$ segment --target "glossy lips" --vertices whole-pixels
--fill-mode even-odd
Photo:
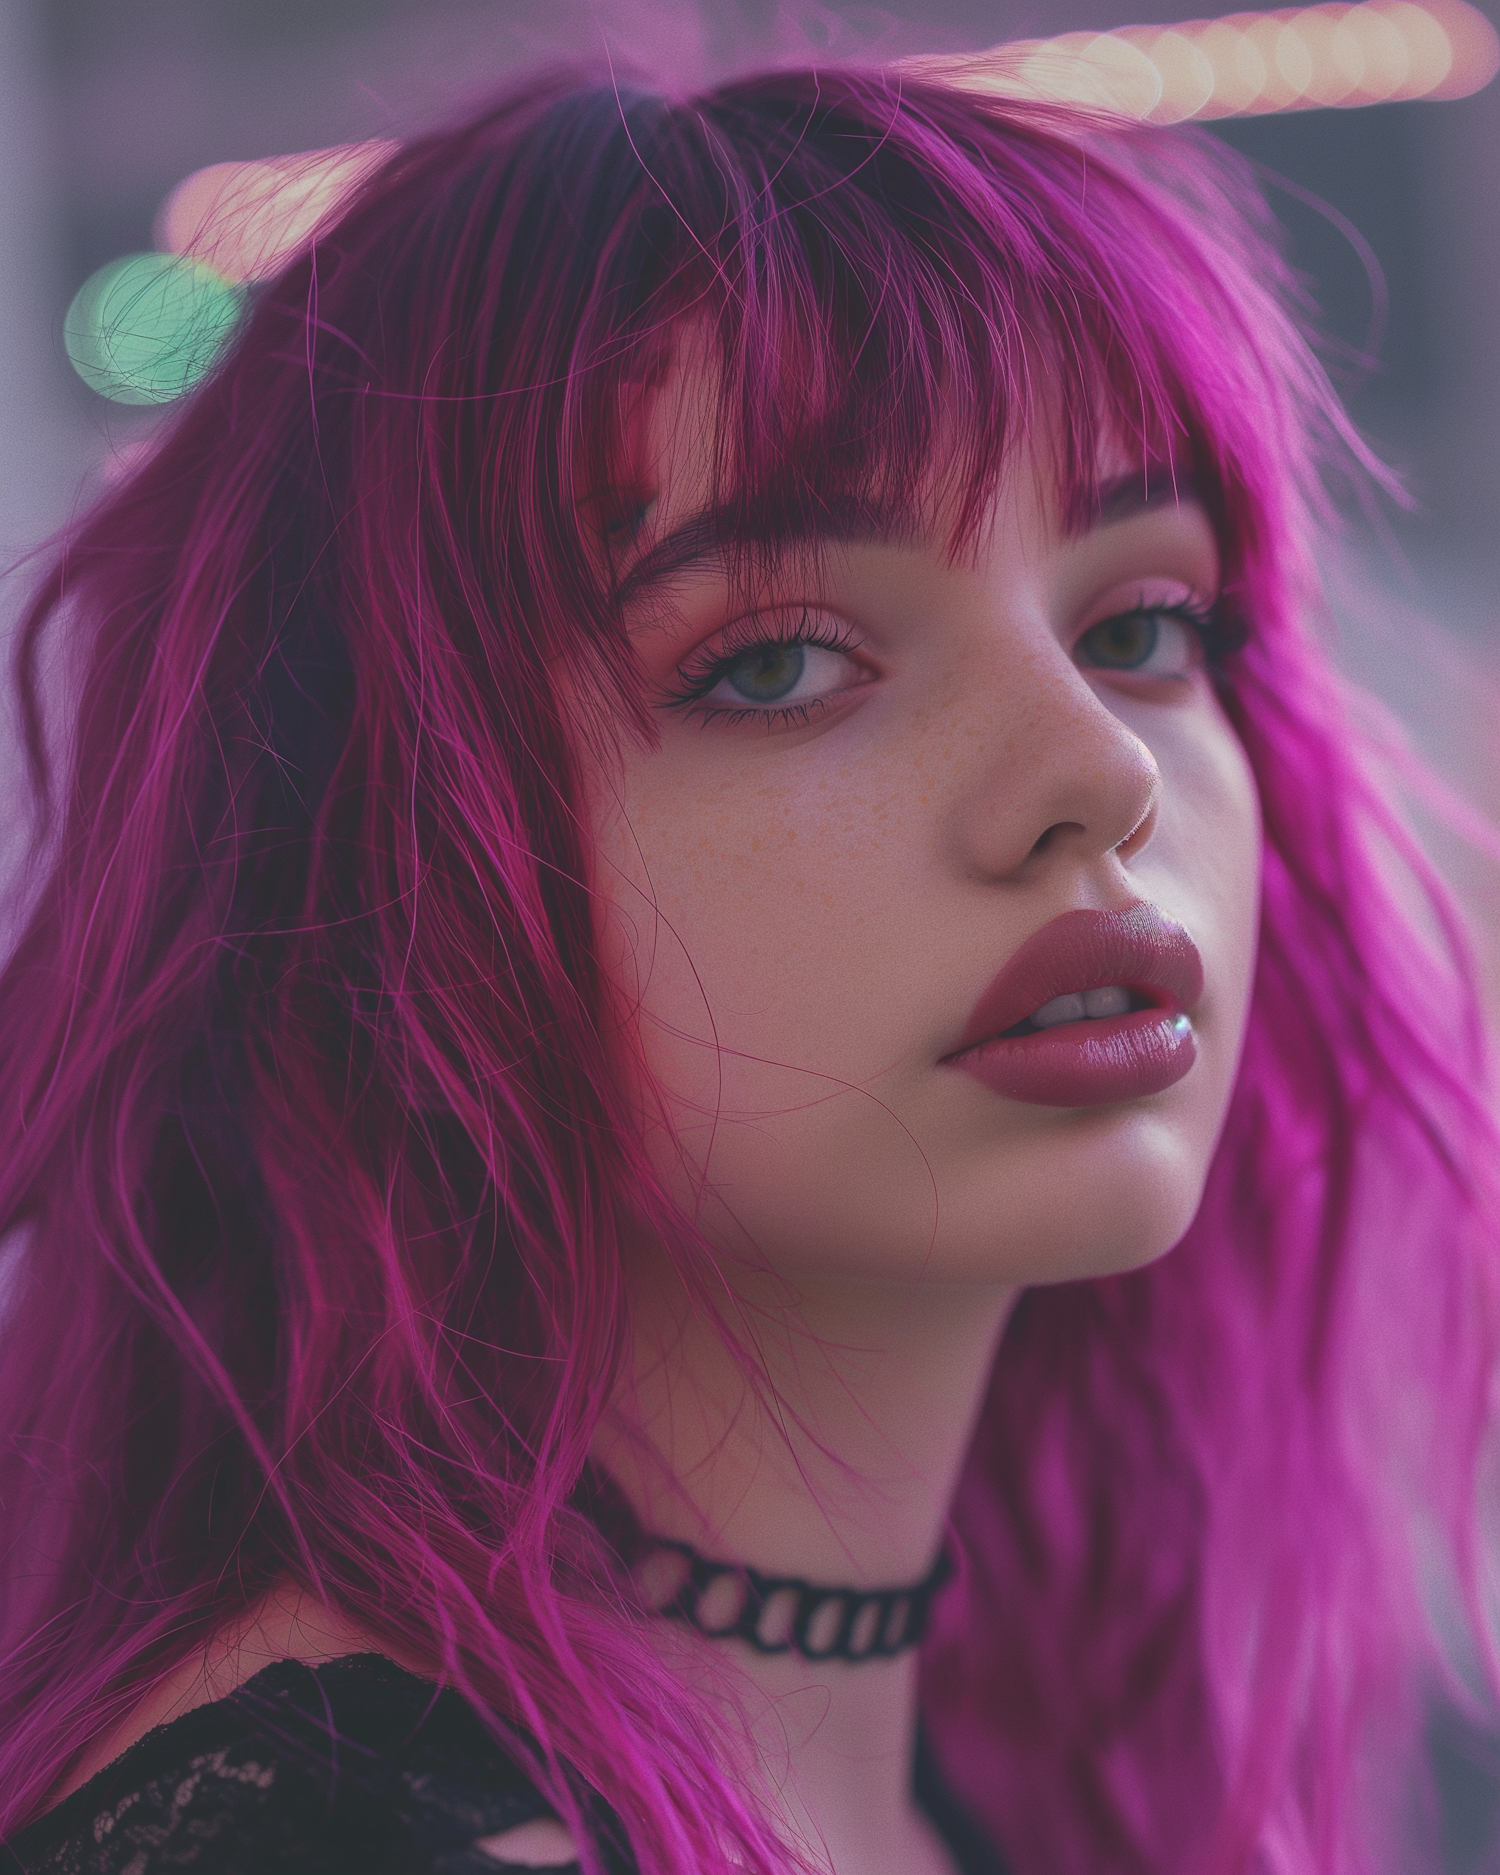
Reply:
[[[1055,919],[1028,938],[984,993],[969,1020],[959,1050],[944,1059],[1004,1097],[1046,1106],[1093,1106],[1134,1099],[1162,1091],[1185,1076],[1196,1060],[1196,1042],[1188,1013],[1203,993],[1202,957],[1185,929],[1144,901],[1121,912],[1072,911]],[[1149,1005],[1119,1016],[1077,1021],[1018,1036],[1006,1034],[1056,996],[1120,984]]]

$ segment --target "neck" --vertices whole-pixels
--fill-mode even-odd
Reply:
[[[693,1310],[668,1271],[657,1264],[633,1275],[634,1357],[596,1451],[649,1532],[691,1544],[713,1557],[824,1585],[870,1589],[904,1587],[925,1577],[939,1550],[951,1497],[1014,1291],[995,1286],[819,1281],[787,1286],[747,1276],[736,1280],[738,1335],[764,1377],[759,1385],[715,1326]],[[934,1875],[948,1865],[909,1795],[916,1714],[916,1655],[850,1663],[756,1654],[738,1642],[713,1642],[664,1621],[660,1644],[674,1668],[713,1696],[729,1696],[749,1717],[771,1798],[817,1863],[842,1875]]]

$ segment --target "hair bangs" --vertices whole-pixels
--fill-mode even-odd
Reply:
[[[606,490],[607,526],[628,534],[649,502],[638,448],[640,402],[701,349],[718,414],[707,525],[726,560],[839,529],[847,515],[893,533],[947,528],[955,555],[975,541],[1008,460],[1026,446],[1053,465],[1061,510],[1080,527],[1098,515],[1104,482],[1137,474],[1149,489],[1191,490],[1216,522],[1231,584],[1277,532],[1266,509],[1281,475],[1252,411],[1276,417],[1283,390],[1265,346],[1234,302],[1232,256],[1204,256],[1201,223],[1188,241],[1167,200],[1129,171],[1129,137],[1102,134],[1077,114],[1011,101],[985,109],[948,87],[873,74],[824,91],[812,75],[777,73],[681,106],[650,98],[621,102],[622,152],[640,177],[596,292],[579,354],[602,364],[583,424],[584,486]],[[1139,156],[1149,165],[1156,133],[1139,133]]]

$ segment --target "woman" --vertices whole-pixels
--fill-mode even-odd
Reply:
[[[68,779],[0,998],[5,1075],[0,1215],[14,1245],[3,1372],[8,1556],[0,1826],[23,1869],[385,1869],[902,1870],[1346,1870],[1398,1862],[1421,1816],[1426,1702],[1457,1695],[1427,1604],[1475,1605],[1472,1496],[1494,1340],[1492,1157],[1474,990],[1446,904],[1379,795],[1310,626],[1332,472],[1371,470],[1278,295],[1285,276],[1241,184],[1208,147],[884,73],[751,78],[687,104],[551,77],[397,153],[262,299],[233,351],[134,477],[76,530],[31,617],[22,654],[33,760],[47,770],[33,677],[50,620],[87,653]]]

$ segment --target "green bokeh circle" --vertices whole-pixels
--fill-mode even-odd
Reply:
[[[64,322],[64,342],[73,367],[90,387],[114,402],[137,405],[165,404],[187,392],[207,373],[241,321],[246,292],[200,261],[162,253],[139,253],[109,263],[86,280],[70,304]]]

